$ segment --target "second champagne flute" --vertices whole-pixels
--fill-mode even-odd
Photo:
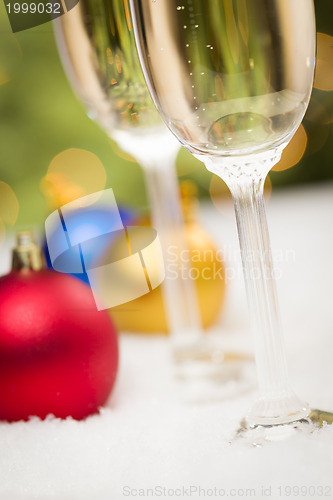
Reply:
[[[180,145],[166,127],[157,112],[147,89],[137,55],[129,8],[128,0],[80,0],[77,6],[65,15],[55,21],[56,36],[60,53],[72,85],[86,106],[90,117],[96,120],[109,135],[118,143],[121,148],[135,157],[143,169],[152,212],[152,221],[159,234],[164,252],[167,267],[167,248],[178,248],[179,256],[186,247],[183,218],[180,204],[176,173],[175,162]],[[208,346],[202,330],[194,280],[182,278],[180,270],[177,277],[168,277],[168,268],[166,278],[162,286],[165,308],[172,340],[174,358],[178,361],[200,360],[201,366],[208,365],[217,358],[225,359],[224,353],[215,346]],[[243,359],[232,353],[231,361]]]

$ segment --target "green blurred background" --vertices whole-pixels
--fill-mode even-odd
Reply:
[[[84,107],[74,94],[63,71],[57,52],[51,22],[13,35],[11,31],[3,1],[0,6],[0,172],[0,198],[4,183],[8,184],[18,198],[20,210],[16,224],[22,226],[43,223],[50,209],[40,188],[41,180],[46,174],[51,161],[56,155],[69,148],[81,148],[97,155],[105,167],[107,174],[107,186],[114,189],[118,203],[144,211],[147,207],[142,171],[136,162],[122,154],[117,147],[96,124],[87,117]],[[328,36],[321,35],[318,41],[319,57],[315,87],[309,110],[303,123],[307,136],[307,145],[303,155],[302,144],[297,146],[301,151],[302,159],[291,168],[285,168],[297,158],[297,153],[290,151],[291,160],[286,159],[283,171],[269,174],[274,187],[288,186],[296,184],[322,181],[333,178],[333,37],[333,0],[316,0],[317,31]],[[197,183],[201,198],[210,196],[211,177],[202,164],[183,149],[178,156],[177,167],[180,178],[191,178]],[[7,219],[1,212],[7,209],[0,199],[0,218]]]

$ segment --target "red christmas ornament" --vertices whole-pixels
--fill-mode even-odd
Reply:
[[[107,312],[97,310],[90,288],[77,279],[70,276],[41,268],[40,248],[33,244],[28,232],[19,236],[19,245],[14,253],[13,262],[13,271],[0,279],[0,419],[11,421],[26,419],[34,414],[44,419],[49,413],[62,418],[70,416],[76,419],[81,419],[95,412],[107,399],[113,387],[116,377],[118,365],[118,345],[116,331]]]

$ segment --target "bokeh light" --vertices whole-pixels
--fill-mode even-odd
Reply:
[[[14,226],[17,220],[19,213],[19,203],[17,198],[12,188],[6,183],[0,180],[0,217],[1,223],[10,226]],[[0,234],[2,230],[0,227]]]
[[[333,91],[333,37],[323,33],[317,33],[317,57],[315,78],[314,83],[314,87],[320,90],[325,91]]]
[[[272,171],[282,171],[290,168],[295,165],[300,161],[303,156],[306,149],[307,143],[307,135],[303,125],[300,125],[294,136],[290,142],[284,150],[282,154],[281,160],[273,167]]]
[[[73,148],[64,151],[54,157],[48,169],[46,176],[42,179],[41,188],[48,201],[51,208],[55,208],[75,200],[81,197],[101,191],[105,188],[107,176],[104,166],[96,155],[86,150]]]
[[[271,196],[272,192],[272,183],[270,178],[268,174],[265,181],[264,190],[264,195],[266,203],[268,202]]]

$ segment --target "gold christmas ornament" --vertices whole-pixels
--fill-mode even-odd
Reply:
[[[185,217],[185,231],[188,249],[180,254],[180,271],[184,278],[194,279],[198,296],[199,306],[203,328],[209,328],[216,320],[224,303],[225,291],[225,269],[221,257],[209,235],[200,225],[198,221],[198,212],[197,189],[193,182],[187,181],[181,184],[182,203]],[[166,317],[160,286],[149,293],[139,298],[110,310],[118,331],[159,334],[168,332]],[[144,217],[134,225],[150,225],[149,217]],[[167,258],[172,267],[177,254],[170,251]],[[113,256],[116,249],[113,245]]]

